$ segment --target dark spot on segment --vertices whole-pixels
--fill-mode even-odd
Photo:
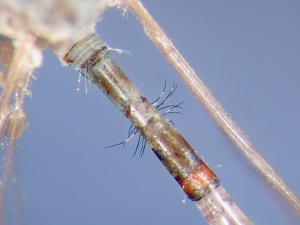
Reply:
[[[147,99],[143,96],[141,96],[141,99],[143,103],[147,102]]]
[[[128,119],[129,116],[130,118],[131,112],[130,106],[126,107],[125,107],[123,111],[125,115]]]
[[[152,124],[157,122],[156,119],[157,118],[152,117],[148,119],[150,120],[147,121],[147,126],[152,126]]]
[[[69,58],[70,57],[69,54],[70,56],[69,52],[67,53],[66,54],[63,59],[63,60],[69,64],[71,64],[75,61],[74,60]]]
[[[155,154],[162,163],[164,163],[164,157],[161,156],[157,151],[152,149]]]
[[[81,69],[89,67],[95,65],[100,59],[101,61],[101,58],[100,53],[108,48],[106,47],[108,46],[102,46],[104,47],[100,47],[102,48],[97,50],[81,65]]]

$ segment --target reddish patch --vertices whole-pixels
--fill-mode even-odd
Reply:
[[[179,183],[187,195],[191,200],[199,200],[211,191],[211,187],[210,189],[211,184],[215,184],[218,180],[218,179],[215,175],[208,167],[204,166],[200,168],[194,169],[194,170],[190,172],[188,177],[186,178],[179,177],[176,179]]]
[[[126,117],[130,117],[131,113],[131,111],[130,107],[126,107],[126,109],[125,107],[123,111]]]

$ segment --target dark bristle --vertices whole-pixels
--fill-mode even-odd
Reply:
[[[163,89],[160,95],[156,100],[152,102],[152,105],[164,116],[171,114],[182,114],[178,110],[184,109],[180,106],[185,102],[181,102],[177,104],[172,104],[164,106],[164,105],[170,98],[174,93],[177,88],[177,85],[174,81],[170,90],[164,99],[161,98],[165,95],[165,91],[167,86],[167,82],[165,81]],[[137,144],[134,152],[133,157],[135,156],[138,150],[140,151],[139,155],[141,159],[145,151],[147,141],[140,133],[139,136]],[[128,141],[134,137],[138,132],[138,130],[132,125],[131,125],[128,130],[127,137],[125,140],[117,144],[106,147],[107,148],[115,147],[123,144],[122,149],[123,149]],[[174,122],[171,120],[166,120],[171,123],[174,127],[175,126]]]

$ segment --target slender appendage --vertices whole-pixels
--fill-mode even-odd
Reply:
[[[277,190],[285,200],[299,212],[300,210],[300,202],[296,195],[291,190],[266,160],[260,155],[247,137],[242,131],[228,115],[217,100],[213,96],[191,67],[178,51],[164,32],[146,10],[140,1],[136,0],[122,0],[121,2],[123,6],[132,12],[140,22],[144,29],[145,33],[148,37],[156,46],[177,72],[191,90],[208,111],[216,122],[244,153],[252,163],[275,190]]]
[[[9,177],[9,173],[12,161],[13,152],[15,143],[14,139],[13,141],[10,141],[6,158],[6,162],[4,167],[4,171],[1,185],[0,200],[0,224],[5,224],[5,202],[6,190],[8,182]]]
[[[27,118],[22,108],[19,108],[14,110],[9,114],[6,113],[7,117],[3,117],[0,121],[0,142],[1,144],[6,137],[8,140],[8,147],[3,173],[2,179],[0,187],[0,224],[5,224],[5,199],[7,186],[9,182],[9,175],[13,156],[14,152],[14,148],[16,140],[21,136],[26,126],[27,122]]]
[[[132,123],[146,140],[148,144],[170,173],[177,181],[191,200],[199,200],[219,185],[219,180],[215,175],[197,155],[195,151],[170,123],[166,120],[138,90],[125,75],[113,60],[109,52],[107,45],[99,38],[97,34],[92,34],[74,45],[69,52],[65,55],[64,60],[81,73],[99,88]]]
[[[15,41],[13,46],[11,39],[4,40],[0,40],[0,56],[6,56],[1,58],[0,63],[3,70],[1,74],[0,85],[2,90],[0,97],[0,143],[3,143],[4,139],[8,141],[8,147],[4,165],[3,166],[3,172],[0,187],[0,224],[5,224],[5,204],[6,190],[9,180],[9,175],[11,167],[14,149],[16,141],[22,134],[26,126],[27,120],[25,113],[22,108],[25,96],[28,92],[28,84],[31,76],[31,72],[40,65],[41,59],[41,53],[35,43],[35,37],[31,34],[24,33],[19,40]]]
[[[206,219],[210,225],[248,225],[253,224],[243,213],[238,207],[235,203],[226,192],[224,188],[220,185],[215,189],[200,200],[196,202],[196,205]]]
[[[195,151],[179,133],[153,106],[145,97],[143,97],[134,85],[129,80],[113,60],[108,50],[107,46],[96,34],[92,34],[74,45],[69,52],[65,55],[64,60],[77,70],[100,89],[115,105],[131,122],[144,138],[162,163],[180,185],[190,199],[199,202],[206,201],[204,196],[210,196],[210,193],[215,193],[220,181],[216,176],[198,156]],[[244,225],[252,224],[247,218],[229,198],[225,191],[222,188],[223,194],[213,194],[216,196],[220,195],[226,202],[221,204],[235,207],[227,210],[222,217],[228,217],[229,224],[237,224],[235,218],[243,218]],[[219,217],[214,220],[219,221],[220,214],[215,214],[217,207],[212,207],[213,211],[209,212],[207,207],[203,207],[202,213]],[[226,214],[239,213],[231,218]],[[208,216],[209,222],[212,221]],[[232,218],[234,222],[230,222]]]

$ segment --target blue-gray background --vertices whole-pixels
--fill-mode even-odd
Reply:
[[[19,184],[26,224],[41,225],[126,224],[130,225],[167,224],[206,224],[193,202],[187,201],[183,205],[184,193],[148,147],[142,159],[132,157],[137,140],[132,140],[122,151],[120,147],[107,149],[103,147],[122,141],[126,136],[130,124],[105,96],[92,85],[87,84],[88,95],[85,94],[85,84],[82,78],[80,92],[76,92],[78,73],[68,67],[63,67],[52,52],[46,50],[42,67],[35,72],[36,80],[32,81],[33,99],[27,98],[25,106],[30,124],[19,142],[16,162]],[[157,1],[144,0],[144,4],[213,93],[262,154],[279,173],[293,190],[300,196],[299,163],[300,105],[299,101],[300,65],[300,5],[299,1],[174,1],[169,0]],[[120,10],[110,9],[103,16],[97,27],[98,34],[113,48],[120,48],[132,52],[132,56],[113,54],[120,67],[147,98],[152,101],[160,94],[165,80],[171,85],[175,79],[179,87],[172,99],[173,104],[185,100],[183,114],[172,116],[177,128],[192,145],[221,179],[224,187],[247,215],[257,224],[297,224],[296,218],[290,207],[263,181],[247,160],[217,126],[145,35],[141,26],[131,14],[124,18]],[[16,215],[17,206],[11,206],[8,214]]]

